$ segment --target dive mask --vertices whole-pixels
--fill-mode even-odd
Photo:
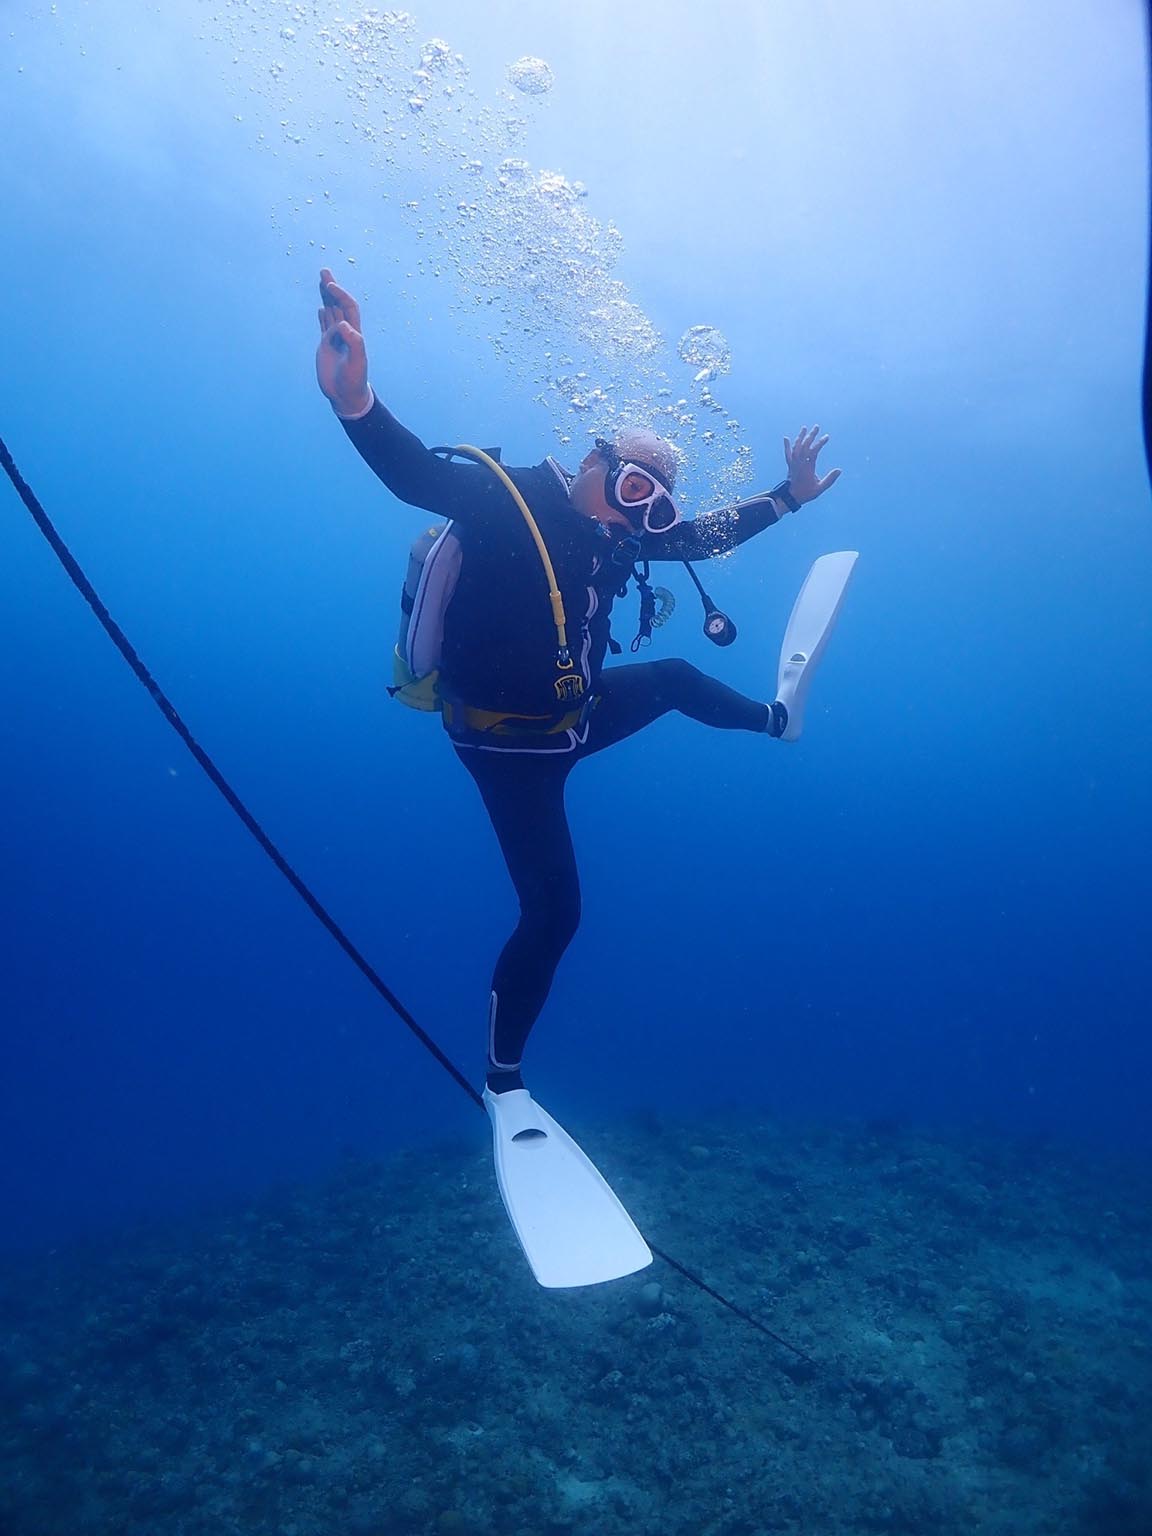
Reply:
[[[612,443],[597,437],[594,445],[606,461],[605,496],[609,504],[626,516],[634,526],[652,534],[666,533],[682,520],[682,516],[668,488],[650,467],[620,457]]]

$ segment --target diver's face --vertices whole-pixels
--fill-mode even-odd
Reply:
[[[598,449],[592,449],[584,458],[569,491],[571,503],[581,514],[595,519],[607,526],[618,526],[632,532],[632,524],[622,512],[609,505],[604,493],[607,466]]]

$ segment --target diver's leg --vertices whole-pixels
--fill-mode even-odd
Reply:
[[[777,722],[772,706],[740,694],[679,658],[614,667],[604,671],[598,691],[600,699],[591,717],[586,754],[598,751],[636,733],[663,715],[675,710],[710,727],[778,735]]]
[[[520,1069],[525,1043],[549,993],[556,968],[577,929],[580,917],[579,879],[564,803],[564,784],[572,764],[572,756],[458,749],[457,754],[476,782],[495,831],[520,903],[520,920],[497,961],[491,991],[488,1050],[488,1087],[496,1092],[521,1087]]]

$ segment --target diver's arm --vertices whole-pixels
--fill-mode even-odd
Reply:
[[[353,296],[335,283],[330,269],[321,270],[319,323],[321,334],[316,356],[316,372],[319,385],[361,456],[382,482],[400,500],[454,520],[475,511],[487,488],[473,464],[451,463],[429,451],[421,441],[399,423],[377,399],[368,381],[368,365],[359,307]]]
[[[770,493],[765,492],[730,506],[710,511],[677,525],[666,534],[644,534],[641,540],[640,558],[651,561],[698,561],[726,554],[780,520],[787,509],[782,501],[776,501]]]
[[[365,415],[340,418],[346,434],[368,466],[398,499],[447,518],[466,521],[481,511],[491,492],[486,471],[471,463],[451,462],[429,450],[418,437],[406,428],[374,397]]]
[[[374,397],[368,382],[368,365],[358,302],[351,294],[336,284],[330,269],[323,268],[320,275],[320,307],[318,317],[321,333],[315,360],[317,383],[336,413],[343,418],[353,419],[367,414]]]
[[[727,553],[776,522],[787,512],[793,512],[819,497],[836,482],[842,472],[837,468],[821,476],[817,468],[817,457],[830,438],[817,427],[801,427],[794,440],[784,437],[784,452],[788,478],[770,492],[763,493],[731,506],[701,514],[690,522],[678,524],[666,534],[645,534],[641,542],[641,557],[647,560],[700,560]]]

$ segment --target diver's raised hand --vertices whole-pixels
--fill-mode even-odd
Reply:
[[[842,472],[839,468],[833,469],[822,477],[818,476],[816,461],[819,453],[829,441],[828,435],[819,436],[820,428],[816,426],[811,429],[802,427],[792,441],[784,437],[784,448],[790,492],[793,498],[802,504],[814,500],[836,482]]]
[[[340,416],[354,416],[364,413],[371,404],[372,396],[368,383],[367,359],[358,303],[348,292],[335,283],[332,272],[325,267],[320,274],[321,307],[318,312],[321,336],[316,355],[316,370],[319,386]]]

